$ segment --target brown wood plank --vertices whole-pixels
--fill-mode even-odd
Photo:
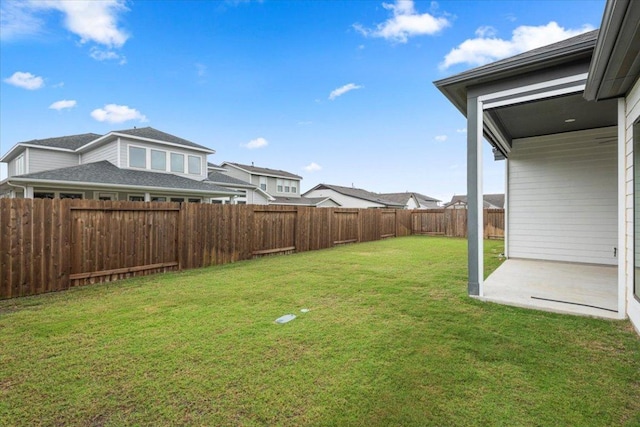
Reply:
[[[263,250],[255,251],[251,254],[255,255],[260,255],[276,253],[282,252],[295,251],[297,247],[293,246],[289,246],[291,247],[287,247],[272,249]]]
[[[178,266],[178,262],[169,262],[165,263],[161,263],[148,265],[144,265],[132,267],[126,267],[117,269],[73,274],[69,276],[71,280],[85,279],[103,276],[108,276],[116,274],[139,272],[146,270],[150,270],[162,268]]]

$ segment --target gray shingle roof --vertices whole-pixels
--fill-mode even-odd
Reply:
[[[21,142],[18,144],[24,144],[41,146],[74,150],[100,137],[101,135],[93,133],[82,134],[58,137],[26,141]]]
[[[302,196],[303,197],[288,198],[290,197],[274,197],[274,201],[270,202],[270,204],[283,205],[312,206],[316,206],[320,203],[328,199],[328,197],[316,197],[310,198]]]
[[[200,149],[211,150],[211,149],[184,139],[158,130],[151,127],[146,127],[142,128],[137,128],[115,131],[113,133],[125,134],[137,137],[150,139],[198,148]]]
[[[428,202],[439,202],[440,200],[414,192],[402,192],[400,193],[377,193],[382,197],[389,200],[402,204],[406,205],[408,202],[411,196],[415,196],[420,202],[420,200]]]
[[[505,195],[501,193],[499,194],[483,194],[483,204],[484,208],[491,208],[496,207],[500,209],[504,209]],[[467,195],[454,195],[450,201],[444,205],[445,208],[449,206],[453,205],[457,203],[467,204]]]
[[[364,200],[382,204],[391,207],[404,207],[407,203],[399,203],[385,198],[380,195],[363,189],[326,184],[320,184],[309,191],[325,188],[332,190],[344,195]]]
[[[207,180],[213,183],[226,184],[233,184],[238,185],[251,186],[256,187],[255,185],[245,181],[230,176],[224,173],[218,172],[212,172],[208,174]]]
[[[286,171],[252,166],[231,162],[224,162],[223,165],[226,164],[233,165],[240,168],[245,170],[253,174],[260,175],[273,175],[283,177],[285,178],[302,179],[302,177]]]
[[[43,181],[51,181],[125,186],[133,188],[141,187],[146,188],[155,188],[167,190],[180,190],[234,195],[239,193],[205,181],[199,181],[171,174],[145,171],[139,170],[121,169],[107,161],[102,161],[75,166],[23,175],[9,179],[11,180],[28,181],[34,180]]]

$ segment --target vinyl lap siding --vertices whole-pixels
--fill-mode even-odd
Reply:
[[[514,140],[509,160],[509,228],[509,257],[617,265],[614,249],[617,245],[617,176],[615,128],[609,128],[548,136]]]
[[[626,98],[625,143],[626,148],[625,153],[626,172],[625,205],[626,236],[627,262],[626,274],[627,302],[626,312],[638,331],[640,331],[640,303],[634,295],[634,267],[640,267],[639,259],[634,265],[634,165],[633,158],[634,154],[633,147],[633,124],[640,119],[640,79]],[[640,224],[635,224],[636,233],[640,232]],[[640,249],[636,250],[640,253]]]
[[[28,173],[34,173],[49,170],[75,166],[79,165],[78,154],[28,147],[28,160],[29,164],[28,169]]]
[[[109,143],[88,152],[82,154],[82,164],[91,163],[106,160],[117,166],[118,162],[117,140]]]

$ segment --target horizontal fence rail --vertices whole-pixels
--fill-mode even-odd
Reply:
[[[159,203],[57,199],[6,199],[0,199],[0,300],[63,290],[82,285],[110,281],[135,276],[224,264],[264,256],[318,250],[349,243],[364,242],[418,234],[466,237],[466,209],[403,210],[387,209],[355,209],[278,206]],[[485,210],[485,238],[504,238],[504,210]]]

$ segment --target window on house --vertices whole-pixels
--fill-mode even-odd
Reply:
[[[42,198],[51,199],[55,198],[55,193],[51,192],[35,192],[34,194],[34,198]]]
[[[634,124],[633,129],[633,167],[634,189],[634,294],[636,298],[640,299],[640,121]]]
[[[185,169],[184,168],[184,155],[182,154],[175,153],[171,153],[171,171],[174,172],[184,173]]]
[[[261,190],[266,191],[267,191],[267,177],[262,177],[262,175],[259,179],[259,185]]]
[[[146,149],[144,148],[129,146],[129,166],[139,168],[146,168]]]
[[[59,197],[61,198],[59,199],[83,199],[83,194],[81,193],[63,193],[61,192]]]
[[[201,158],[197,156],[193,156],[189,155],[188,158],[188,170],[189,174],[194,174],[198,175],[201,174]]]
[[[173,197],[169,199],[171,200],[169,201],[173,202],[177,202],[182,203],[184,202],[184,198],[174,197]]]
[[[167,200],[167,198],[162,196],[152,196],[151,199],[152,202],[166,202]]]
[[[188,198],[188,202],[191,203],[201,203],[202,200],[199,198]]]
[[[223,204],[223,200],[217,199],[211,199],[211,203],[214,204]]]
[[[284,192],[284,180],[280,179],[277,179],[277,192],[281,193]]]
[[[98,193],[98,197],[97,198],[98,200],[107,201],[117,200],[117,194],[115,193]]]
[[[26,173],[26,162],[24,153],[22,154],[16,158],[15,163],[15,175],[21,175]]]
[[[138,202],[144,202],[145,200],[145,196],[143,195],[129,195],[128,198],[129,201]]]
[[[297,192],[297,185],[296,181],[291,181],[291,193],[292,193],[296,194]]]
[[[155,150],[151,149],[151,169],[165,171],[167,170],[166,163],[166,151]]]

